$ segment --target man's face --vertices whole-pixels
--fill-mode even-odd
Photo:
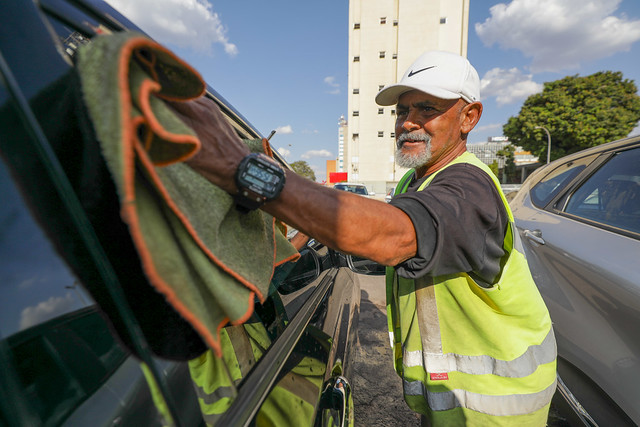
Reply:
[[[437,98],[417,90],[413,90],[400,95],[396,109],[397,116],[395,129],[397,146],[396,157],[396,162],[401,166],[409,168],[418,168],[434,164],[440,157],[451,149],[455,143],[460,141],[460,113],[466,102],[460,99],[448,100]]]

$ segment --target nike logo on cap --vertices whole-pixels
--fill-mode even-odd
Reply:
[[[407,77],[410,77],[423,71],[436,67],[437,66],[431,66],[415,71],[410,71]]]

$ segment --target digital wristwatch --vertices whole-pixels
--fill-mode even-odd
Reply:
[[[236,208],[241,212],[245,213],[257,209],[267,202],[276,198],[280,193],[284,186],[286,177],[284,169],[267,156],[260,153],[253,153],[246,156],[239,165],[235,175],[235,182],[239,191],[234,197],[236,204]]]

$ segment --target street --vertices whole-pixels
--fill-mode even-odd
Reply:
[[[361,297],[360,319],[358,330],[358,339],[359,343],[354,364],[353,387],[356,426],[420,426],[420,417],[410,410],[403,399],[401,381],[393,369],[391,349],[389,343],[385,303],[385,293],[384,276],[368,276],[360,275]],[[556,427],[568,427],[566,420],[560,416],[552,405],[547,426]]]
[[[368,276],[360,275],[361,297],[360,319],[358,330],[358,338],[359,344],[354,367],[354,379],[353,388],[356,426],[420,426],[420,417],[410,410],[403,399],[401,381],[393,369],[391,349],[389,343],[385,302],[385,293],[384,276]]]

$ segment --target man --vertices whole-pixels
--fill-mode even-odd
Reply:
[[[204,160],[194,166],[201,174],[236,197],[242,209],[260,208],[330,247],[387,265],[387,300],[396,371],[403,379],[405,399],[413,410],[423,415],[423,422],[438,425],[545,425],[555,385],[556,348],[548,312],[535,286],[520,248],[511,212],[497,180],[486,166],[466,150],[467,137],[482,115],[477,72],[466,59],[450,53],[436,51],[424,53],[406,72],[400,82],[383,89],[375,99],[381,105],[397,105],[397,162],[410,170],[400,182],[390,204],[319,186],[287,170],[286,183],[277,195],[253,195],[240,178],[246,171],[247,150],[222,119],[217,120],[219,134],[205,142]]]

